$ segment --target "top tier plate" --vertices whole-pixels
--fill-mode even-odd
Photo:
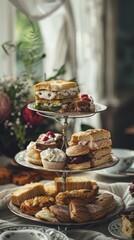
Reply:
[[[107,106],[103,105],[104,104],[95,103],[95,112],[93,113],[69,113],[71,112],[61,113],[48,111],[44,111],[36,109],[34,107],[35,102],[28,104],[27,106],[30,110],[38,112],[40,114],[45,116],[45,115],[49,116],[58,117],[62,117],[64,118],[66,116],[70,118],[81,118],[93,116],[94,114],[98,113],[107,109]]]

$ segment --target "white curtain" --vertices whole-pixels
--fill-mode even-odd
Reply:
[[[14,42],[14,30],[15,24],[14,19],[15,21],[14,14],[14,10],[15,10],[13,6],[9,1],[1,0],[0,3],[0,77],[9,75],[7,76],[14,75],[15,73],[15,54],[12,52],[11,56],[8,56],[4,51],[2,48],[2,46],[5,42],[9,41]]]
[[[44,39],[45,47],[45,51],[47,55],[45,62],[44,69],[47,75],[51,75],[53,69],[58,68],[65,63],[67,71],[66,79],[76,76],[81,92],[90,94],[94,98],[95,102],[100,102],[102,94],[103,55],[104,48],[103,43],[103,22],[104,0],[68,0],[63,1],[32,0],[26,1],[28,0],[9,0],[32,19],[40,20],[39,23],[42,31],[42,35]],[[81,123],[88,124],[95,128],[101,127],[100,117],[98,113],[93,118],[77,119],[76,122],[76,130],[79,130]],[[46,7],[46,12],[45,7],[48,2],[55,4],[60,4],[58,10],[56,6],[56,8],[50,9]],[[52,10],[53,14],[50,14]]]

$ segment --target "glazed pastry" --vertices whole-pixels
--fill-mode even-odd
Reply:
[[[50,210],[54,215],[58,221],[63,223],[70,222],[71,222],[71,220],[68,206],[64,205],[53,205],[49,207]]]
[[[95,201],[93,202],[97,205],[105,208],[105,212],[107,213],[111,212],[116,208],[117,204],[115,200],[113,195],[109,193],[102,193],[97,196]]]
[[[89,203],[95,199],[97,193],[95,191],[86,189],[81,189],[79,190],[74,190],[70,191],[60,192],[57,194],[55,200],[56,198],[56,203],[59,204],[63,205],[67,205],[69,204],[71,200],[75,199],[79,199],[83,201],[85,204],[88,203]]]
[[[83,202],[78,199],[73,199],[75,200],[71,200],[69,204],[69,206],[70,216],[73,221],[80,223],[89,221],[90,218],[87,208]]]
[[[39,196],[34,198],[26,200],[25,201],[21,203],[20,208],[21,212],[22,212],[29,215],[34,215],[44,207],[49,207],[54,204],[55,201],[54,198],[53,198],[49,196]]]
[[[91,204],[87,204],[86,206],[88,210],[90,218],[90,221],[98,220],[99,219],[104,218],[104,216],[106,216],[105,208],[101,206],[93,204],[89,203]]]

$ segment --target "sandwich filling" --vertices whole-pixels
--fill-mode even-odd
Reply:
[[[60,91],[56,91],[42,90],[36,91],[35,94],[36,95],[41,99],[54,100],[57,95],[60,95],[65,97],[69,97],[69,96],[73,97],[77,95],[78,93],[78,87],[76,86],[77,87],[73,87],[68,89],[64,89]]]

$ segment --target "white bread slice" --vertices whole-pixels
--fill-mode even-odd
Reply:
[[[40,183],[29,183],[31,184],[27,184],[19,188],[15,191],[13,193],[11,197],[11,201],[14,205],[19,206],[20,206],[22,202],[28,199],[36,197],[36,196],[45,195],[45,193],[44,184]]]
[[[72,81],[71,83],[71,81],[61,80],[53,80],[49,81],[46,81],[40,82],[35,85],[34,86],[34,90],[38,91],[39,90],[45,90],[56,91],[60,91],[64,89],[66,89],[73,88],[77,86],[77,83]]]
[[[81,141],[97,141],[103,139],[107,139],[111,138],[111,135],[109,131],[108,130],[100,129],[90,129],[86,131],[77,132],[79,133],[74,133],[71,138],[71,142],[75,143],[75,144]]]

